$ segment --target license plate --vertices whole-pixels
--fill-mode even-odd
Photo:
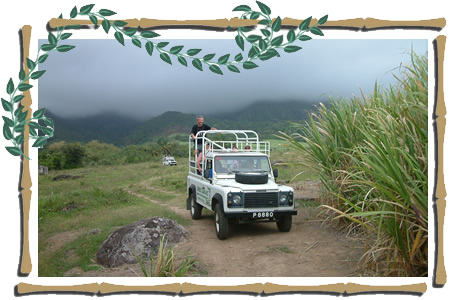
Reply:
[[[274,216],[274,213],[272,212],[255,212],[252,214],[252,218],[269,218]]]

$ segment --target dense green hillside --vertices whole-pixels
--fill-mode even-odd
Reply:
[[[55,136],[50,142],[64,140],[68,142],[74,141],[87,142],[94,140],[99,140],[117,145],[143,144],[154,141],[159,137],[167,137],[174,134],[181,134],[186,135],[186,142],[189,133],[196,120],[196,115],[170,111],[143,122],[137,121],[130,118],[111,114],[103,114],[90,117],[65,119],[47,112],[48,116],[53,119],[55,126]],[[309,102],[289,101],[278,102],[272,101],[258,101],[242,109],[231,113],[211,115],[205,115],[205,123],[219,129],[243,129],[254,130],[264,139],[271,138],[280,131],[288,132],[292,122],[299,122],[308,118],[308,112],[315,110],[314,104]]]
[[[139,126],[142,122],[131,118],[112,113],[105,113],[87,117],[73,118],[62,118],[54,114],[47,110],[46,115],[54,121],[55,127],[55,136],[48,141],[51,143],[64,140],[64,141],[69,142],[77,141],[82,142],[88,142],[92,140],[98,140],[117,145],[121,145],[124,143],[124,139]]]

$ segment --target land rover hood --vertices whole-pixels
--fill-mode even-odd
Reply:
[[[279,188],[278,184],[274,182],[269,180],[267,183],[263,184],[244,184],[236,182],[234,179],[221,179],[216,182],[216,184],[221,186],[223,187],[227,187],[238,188],[244,191],[249,190],[278,190]]]

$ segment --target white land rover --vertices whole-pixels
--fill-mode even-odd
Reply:
[[[269,158],[270,152],[269,142],[261,142],[255,131],[241,130],[212,130],[197,132],[196,141],[189,137],[189,170],[187,178],[187,188],[188,196],[186,207],[190,210],[192,219],[200,219],[203,207],[215,212],[215,227],[217,237],[222,240],[228,237],[230,223],[260,222],[276,222],[279,231],[287,232],[291,229],[292,221],[292,215],[296,215],[293,191],[291,187],[276,184],[277,169],[272,170]],[[201,148],[203,154],[194,154],[193,149]]]

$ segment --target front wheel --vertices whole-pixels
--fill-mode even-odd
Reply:
[[[227,238],[229,233],[229,222],[228,218],[225,217],[222,207],[220,203],[215,204],[215,224],[216,234],[218,238],[218,239],[223,240]]]
[[[277,227],[279,231],[284,232],[289,232],[291,228],[292,224],[292,215],[286,215],[288,216],[283,216],[278,219],[277,223]]]
[[[196,202],[192,193],[191,193],[189,197],[190,202],[190,206],[191,218],[194,220],[200,219],[201,218],[202,210],[202,206]]]

